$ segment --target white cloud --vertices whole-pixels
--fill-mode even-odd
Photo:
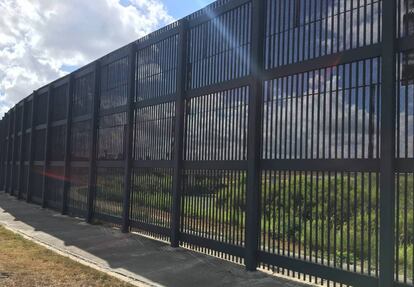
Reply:
[[[121,5],[118,0],[87,1],[83,0],[60,1],[38,0],[0,0],[0,56],[0,116],[7,109],[31,93],[31,91],[66,74],[65,67],[82,66],[120,47],[149,33],[159,27],[166,25],[174,20],[167,12],[160,0],[131,0],[128,6]]]

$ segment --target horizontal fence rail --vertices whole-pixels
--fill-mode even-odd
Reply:
[[[35,91],[8,111],[0,122],[0,188],[20,199],[59,211],[67,215],[85,218],[86,222],[101,221],[118,226],[124,232],[134,231],[169,243],[174,247],[182,246],[245,265],[248,270],[263,269],[321,285],[346,286],[413,286],[414,270],[414,0],[367,0],[361,1],[331,0],[219,0],[203,9],[117,50],[82,68]]]

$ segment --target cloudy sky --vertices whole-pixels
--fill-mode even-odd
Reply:
[[[33,90],[82,66],[109,52],[189,14],[209,4],[214,0],[100,0],[95,1],[73,0],[0,0],[0,116],[18,101],[30,94]]]

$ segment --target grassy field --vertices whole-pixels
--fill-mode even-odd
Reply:
[[[58,287],[69,286],[92,287],[119,286],[133,286],[105,274],[90,268],[82,265],[31,242],[7,230],[0,226],[0,286],[19,286],[23,287],[50,286]]]

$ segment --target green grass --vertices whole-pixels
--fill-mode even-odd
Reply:
[[[42,286],[60,287],[75,286],[107,287],[112,286],[126,287],[131,285],[121,281],[106,274],[85,266],[70,259],[59,255],[24,238],[11,232],[0,226],[0,286],[9,287],[19,286],[23,287]]]

